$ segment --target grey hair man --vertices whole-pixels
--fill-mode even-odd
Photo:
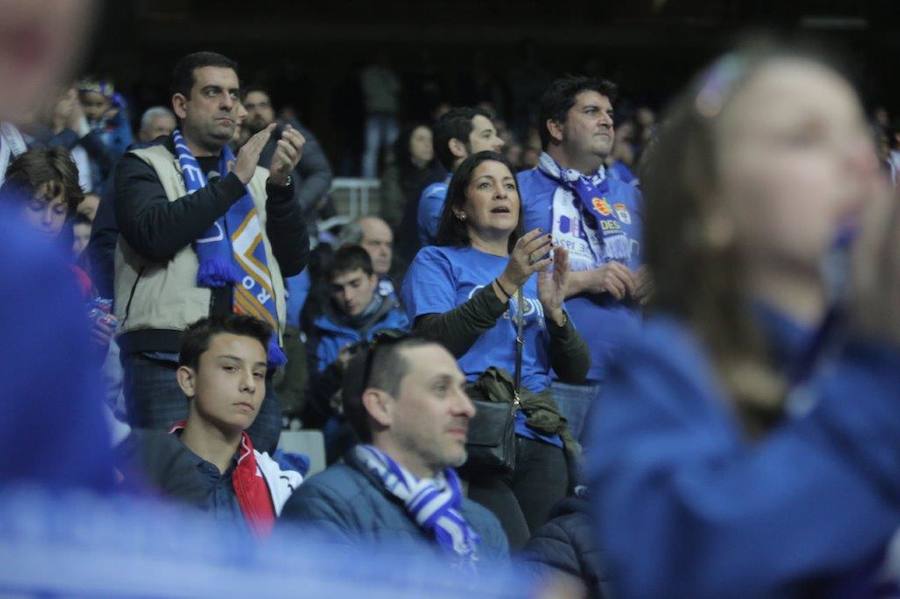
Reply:
[[[142,143],[148,143],[160,137],[170,135],[176,127],[176,119],[172,111],[165,107],[161,106],[155,106],[146,110],[141,117],[140,128],[138,135],[139,139]]]

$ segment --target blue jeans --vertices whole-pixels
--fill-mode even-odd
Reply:
[[[365,126],[365,148],[362,160],[362,176],[366,178],[376,178],[378,159],[381,148],[392,145],[397,139],[399,132],[396,115],[381,113],[367,115]]]
[[[166,430],[175,422],[186,419],[188,415],[188,401],[178,385],[176,378],[177,364],[168,360],[154,359],[141,354],[122,354],[121,359],[124,372],[123,388],[129,424],[133,427]],[[257,451],[273,453],[277,445],[281,429],[281,409],[269,376],[266,381],[266,395],[256,419],[247,431]]]
[[[599,384],[575,385],[554,381],[551,386],[553,397],[562,414],[567,420],[571,434],[577,441],[582,442],[582,437],[589,410],[600,388]]]

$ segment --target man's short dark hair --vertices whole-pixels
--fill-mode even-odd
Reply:
[[[327,281],[330,282],[337,276],[360,269],[369,277],[374,273],[374,269],[370,255],[365,249],[358,245],[345,245],[336,251],[328,272]]]
[[[553,120],[561,123],[565,121],[568,112],[575,104],[577,94],[586,91],[594,91],[606,97],[612,103],[616,102],[617,86],[609,80],[582,76],[567,75],[552,82],[541,98],[539,113],[539,131],[542,149],[546,150],[550,143],[551,137],[547,125],[547,120]]]
[[[57,196],[61,191],[64,195],[69,216],[73,213],[84,198],[84,194],[79,184],[78,169],[68,150],[62,147],[41,148],[37,147],[28,150],[13,160],[7,169],[1,197],[5,198],[26,200],[36,197],[41,186],[47,184],[47,195],[52,198]]]
[[[268,323],[252,316],[230,313],[231,314],[216,315],[201,319],[188,326],[183,334],[179,357],[179,365],[189,367],[196,370],[199,366],[200,356],[209,349],[212,338],[217,334],[226,333],[252,338],[260,342],[266,352],[274,330]]]
[[[362,395],[366,388],[380,389],[395,397],[398,395],[402,379],[410,372],[411,362],[404,357],[402,351],[438,343],[434,341],[414,336],[402,336],[395,341],[377,342],[371,346],[360,349],[352,358],[345,372],[342,388],[342,400],[345,418],[361,442],[366,443],[371,442],[372,438],[368,413],[362,402]],[[369,381],[364,381],[367,362],[371,351],[375,352],[371,359]]]
[[[202,51],[189,54],[179,59],[172,72],[171,87],[172,94],[179,93],[189,98],[191,90],[195,82],[194,71],[199,68],[208,67],[214,67],[229,68],[238,73],[238,64],[224,55],[209,51]]]
[[[452,172],[456,158],[449,149],[449,143],[452,138],[461,141],[469,150],[469,138],[474,128],[472,121],[476,116],[482,116],[492,121],[493,117],[488,111],[474,107],[457,107],[451,109],[439,118],[433,128],[434,149],[437,157],[440,162],[448,172]]]
[[[265,94],[269,99],[270,103],[272,100],[272,96],[269,90],[264,86],[260,84],[253,84],[241,89],[241,96],[242,102],[246,100],[247,96],[251,93],[256,92]]]

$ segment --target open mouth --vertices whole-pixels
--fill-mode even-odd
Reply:
[[[494,214],[510,214],[511,210],[507,207],[506,207],[499,206],[492,209],[491,208],[491,213]]]

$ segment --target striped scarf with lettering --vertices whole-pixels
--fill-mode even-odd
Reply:
[[[614,260],[627,264],[633,253],[631,239],[621,231],[618,221],[630,224],[630,217],[627,212],[618,212],[609,197],[609,184],[605,170],[602,166],[590,177],[575,170],[561,167],[546,151],[540,155],[538,169],[547,176],[560,184],[553,196],[553,239],[566,247],[570,254],[569,259],[572,270],[588,270]]]
[[[462,493],[458,477],[452,468],[447,468],[434,479],[419,479],[397,463],[385,453],[371,445],[359,445],[353,449],[355,456],[367,469],[381,480],[388,492],[402,501],[409,515],[429,536],[433,536],[441,548],[456,555],[462,566],[473,566],[477,559],[477,546],[480,540],[479,535],[470,527],[461,513]]]
[[[201,287],[220,288],[233,285],[233,310],[237,313],[250,315],[269,323],[275,332],[269,344],[268,359],[270,367],[286,364],[286,358],[278,344],[278,319],[271,272],[268,267],[260,220],[250,192],[245,189],[245,194],[199,238],[193,242],[193,247],[198,256],[199,264],[197,283]],[[188,147],[180,131],[176,129],[173,133],[176,154],[188,194],[207,186],[207,179],[199,163]],[[227,145],[221,151],[218,171],[223,176],[230,171],[236,157]]]

